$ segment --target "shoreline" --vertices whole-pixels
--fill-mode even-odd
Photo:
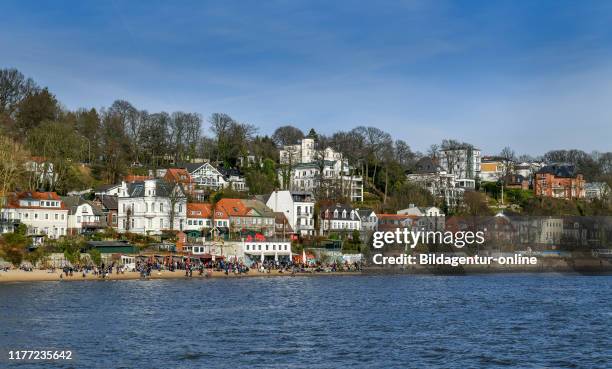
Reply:
[[[156,280],[179,279],[191,280],[198,279],[215,279],[224,278],[228,279],[253,278],[296,277],[322,277],[400,275],[409,275],[420,276],[424,275],[451,276],[462,276],[492,274],[506,274],[510,275],[523,274],[545,274],[550,273],[592,275],[612,275],[612,268],[572,268],[555,266],[541,267],[534,268],[411,268],[407,269],[391,268],[367,268],[359,272],[301,272],[293,274],[289,272],[278,273],[278,271],[272,271],[268,273],[262,273],[254,270],[244,274],[226,274],[221,271],[214,271],[211,276],[195,274],[191,277],[186,277],[183,270],[172,272],[168,271],[154,272],[148,278],[141,278],[139,272],[126,272],[122,274],[115,274],[109,275],[105,278],[101,278],[90,273],[84,278],[81,273],[76,273],[71,277],[60,278],[61,270],[53,273],[43,270],[37,270],[29,272],[21,270],[0,271],[0,285],[5,283],[40,282],[56,282],[91,281]]]
[[[358,272],[303,272],[292,274],[288,272],[279,273],[278,271],[272,271],[269,273],[262,273],[258,271],[252,271],[242,274],[236,274],[232,273],[227,275],[222,271],[213,271],[212,276],[201,275],[194,273],[192,277],[186,277],[184,270],[152,272],[150,276],[146,278],[141,278],[139,272],[126,272],[122,274],[109,274],[105,279],[91,273],[83,277],[81,273],[74,273],[73,277],[67,276],[60,278],[61,270],[52,273],[45,270],[35,270],[30,272],[21,270],[14,269],[7,271],[0,271],[0,284],[4,283],[21,282],[34,282],[57,281],[65,282],[80,281],[109,281],[132,280],[152,280],[175,279],[199,279],[222,278],[241,278],[264,277],[321,276],[350,276],[361,275],[364,273]]]

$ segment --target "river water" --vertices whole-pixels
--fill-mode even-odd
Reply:
[[[6,361],[6,350],[72,350],[74,361],[46,363],[43,367],[76,368],[401,368],[472,368],[507,367],[534,368],[611,368],[612,361],[612,276],[590,276],[551,274],[440,276],[380,276],[294,277],[178,280],[14,283],[0,285],[0,347],[4,352],[0,367],[23,368],[42,367],[41,363],[12,362]]]

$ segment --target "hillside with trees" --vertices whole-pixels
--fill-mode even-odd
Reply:
[[[265,194],[278,187],[279,150],[282,146],[295,143],[307,135],[301,129],[290,125],[281,126],[270,135],[262,134],[254,124],[238,121],[224,113],[214,113],[205,119],[197,112],[150,112],[120,99],[101,109],[87,107],[71,110],[63,106],[50,88],[41,86],[15,69],[0,69],[0,192],[6,193],[15,189],[29,190],[42,189],[64,194],[73,190],[81,190],[103,184],[118,183],[126,174],[146,174],[149,169],[165,168],[197,159],[207,159],[233,169],[249,156],[256,158],[250,165],[247,159],[242,168],[252,194]],[[364,177],[365,204],[378,210],[391,212],[409,205],[440,205],[427,191],[407,182],[405,174],[414,170],[418,160],[426,156],[438,161],[440,149],[469,145],[450,138],[432,146],[426,153],[414,152],[406,141],[394,139],[392,135],[378,128],[369,126],[358,126],[350,131],[338,131],[328,136],[310,129],[307,136],[316,137],[318,148],[330,147],[343,154],[355,171]],[[612,184],[612,152],[589,154],[579,150],[556,150],[545,153],[541,159],[573,163],[588,181],[605,181]],[[54,181],[32,176],[22,169],[25,162],[33,158],[42,158],[53,166]],[[517,195],[517,202],[524,211],[538,213],[550,207],[526,195],[522,197]],[[516,155],[509,147],[499,154],[508,160],[534,159],[524,155]],[[479,193],[480,200],[471,199],[474,204],[494,199],[498,195],[490,187],[488,192]],[[463,209],[468,212],[484,211],[479,205]],[[342,201],[341,196],[332,194],[330,201]],[[603,204],[596,212],[600,212],[608,206]]]

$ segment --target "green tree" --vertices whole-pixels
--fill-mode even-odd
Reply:
[[[51,190],[56,190],[64,193],[69,190],[67,183],[68,178],[73,165],[79,161],[83,156],[84,150],[84,141],[70,124],[62,122],[46,121],[31,131],[28,141],[28,145],[33,153],[45,157],[53,166],[53,174],[54,178],[48,183],[41,184]]]
[[[93,249],[93,248],[89,250],[88,253],[93,263],[97,266],[101,265],[102,261],[101,252],[97,249]]]
[[[59,107],[58,102],[53,94],[50,93],[47,88],[29,94],[20,101],[17,107],[16,118],[15,118],[18,137],[27,137],[31,130],[39,126],[42,122],[55,119],[59,112]]]
[[[13,264],[13,265],[18,267],[21,263],[26,253],[27,242],[27,238],[22,228],[15,231],[17,232],[4,234],[0,240],[0,252],[3,258]]]

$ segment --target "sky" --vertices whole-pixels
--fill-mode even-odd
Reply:
[[[421,0],[389,1],[311,1],[289,0],[265,1],[52,1],[3,0],[0,15],[0,68],[14,67],[52,91],[67,109],[108,107],[115,99],[123,99],[148,112],[181,110],[200,113],[205,120],[214,112],[225,112],[237,120],[257,125],[261,134],[271,134],[278,126],[290,124],[307,131],[311,128],[325,134],[362,125],[376,126],[407,142],[415,150],[426,151],[429,146],[447,137],[471,143],[492,155],[508,145],[518,153],[541,154],[552,149],[575,148],[587,151],[612,151],[612,1],[468,1]]]

